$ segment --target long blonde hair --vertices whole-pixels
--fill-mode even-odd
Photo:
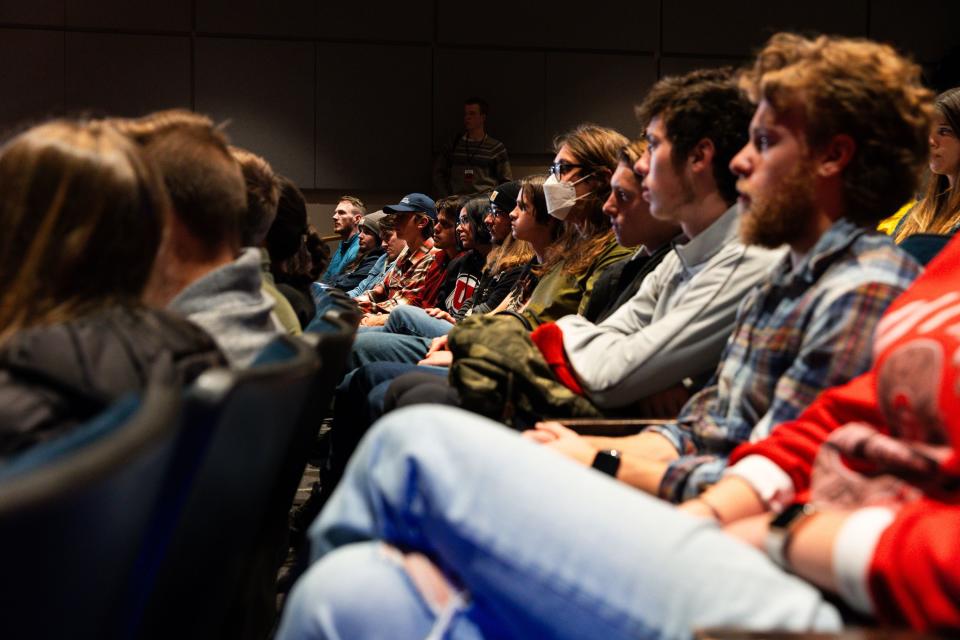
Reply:
[[[923,198],[909,211],[897,234],[896,240],[898,243],[910,235],[918,233],[927,233],[946,234],[960,222],[960,189],[956,188],[957,182],[960,178],[960,166],[954,176],[954,188],[950,190],[948,176],[929,173]],[[940,94],[935,101],[935,108],[947,121],[956,136],[960,137],[960,86]]]
[[[18,331],[31,326],[61,322],[112,304],[137,304],[148,279],[161,238],[164,217],[171,207],[160,177],[133,142],[104,122],[55,121],[29,129],[0,148],[0,225],[0,282],[5,283],[0,305],[0,345]]]

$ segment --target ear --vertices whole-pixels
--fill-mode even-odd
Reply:
[[[703,138],[692,149],[688,157],[688,163],[694,172],[712,171],[712,162],[715,155],[716,151],[713,141],[708,138]]]
[[[851,136],[844,134],[837,134],[830,139],[815,156],[816,168],[816,174],[822,178],[830,178],[840,175],[853,159],[856,151],[856,143]]]

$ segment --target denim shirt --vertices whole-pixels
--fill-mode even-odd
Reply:
[[[789,255],[744,299],[737,313],[737,321],[711,383],[688,401],[674,424],[651,428],[671,440],[681,456],[671,463],[659,486],[660,497],[676,502],[696,496],[718,480],[726,466],[727,456],[742,441],[764,439],[777,424],[794,419],[823,389],[846,382],[869,368],[873,330],[885,309],[920,274],[920,266],[886,236],[862,229],[845,219],[839,219],[820,239],[801,262],[794,267]]]

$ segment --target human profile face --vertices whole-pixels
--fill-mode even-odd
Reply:
[[[334,232],[346,238],[352,236],[356,229],[362,219],[361,212],[348,201],[340,201],[337,206],[332,216]]]
[[[588,177],[590,173],[590,169],[580,166],[582,163],[575,157],[569,147],[565,144],[560,148],[555,156],[553,163],[555,165],[560,164],[560,169],[559,174],[555,174],[558,181],[574,183],[575,192],[577,197],[585,196],[594,188],[589,179],[581,179]]]
[[[469,216],[466,208],[462,208],[460,214],[456,230],[459,241],[464,250],[470,250],[475,248],[475,240],[473,228],[469,220]]]
[[[380,238],[369,229],[366,227],[361,225],[359,229],[359,246],[362,252],[368,252],[372,250],[380,244]]]
[[[656,218],[677,223],[682,223],[686,215],[691,213],[689,205],[693,204],[694,194],[689,178],[685,173],[686,162],[679,171],[672,160],[672,143],[667,139],[665,127],[659,115],[652,118],[646,130],[647,150],[638,160],[635,166],[636,172],[644,176],[641,186],[641,195],[650,205],[650,213]]]
[[[745,243],[774,248],[785,243],[800,247],[807,245],[814,230],[815,198],[815,180],[813,164],[799,116],[779,116],[765,99],[758,106],[750,125],[750,137],[747,143],[731,161],[729,169],[739,177],[737,184],[741,214],[740,233]]]
[[[482,221],[488,229],[492,238],[492,243],[496,245],[501,245],[511,233],[512,229],[512,224],[510,216],[511,211],[503,211],[494,204],[493,203]]]
[[[475,132],[484,130],[486,116],[482,113],[479,104],[464,104],[464,114],[463,119],[464,129],[469,132]]]
[[[395,261],[406,246],[406,242],[403,239],[399,238],[395,230],[390,230],[383,233],[381,245],[388,257],[388,261]]]
[[[456,247],[457,233],[457,220],[451,216],[450,212],[446,210],[438,211],[437,220],[433,228],[434,234],[433,238],[435,247],[444,250],[451,249]]]
[[[958,136],[959,132],[955,131],[941,112],[937,109],[929,139],[930,150],[929,167],[932,173],[946,176],[951,187],[955,186],[956,179],[960,171],[960,140]]]
[[[635,246],[646,243],[644,229],[651,221],[649,214],[649,205],[641,196],[641,180],[634,171],[633,167],[620,162],[611,179],[611,192],[603,207],[603,212],[611,218],[611,223],[619,244],[623,246]]]
[[[525,240],[529,241],[535,237],[538,225],[536,221],[535,207],[532,198],[526,193],[528,189],[521,189],[517,199],[517,206],[510,214],[513,237],[519,240]]]

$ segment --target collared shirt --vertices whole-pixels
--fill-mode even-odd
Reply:
[[[626,408],[639,400],[690,377],[706,379],[714,369],[734,324],[737,306],[746,294],[783,255],[783,251],[744,246],[739,240],[737,207],[732,207],[684,246],[676,243],[657,268],[645,277],[637,293],[600,324],[594,324],[582,317],[568,316],[556,322],[562,331],[564,349],[578,380],[592,402],[602,409]]]
[[[357,256],[359,249],[359,233],[355,232],[351,237],[339,243],[337,249],[334,251],[327,269],[322,276],[320,281],[327,284],[334,277],[340,274],[346,266],[350,264]]]
[[[386,290],[386,299],[379,302],[371,301],[367,294],[356,299],[363,313],[389,313],[392,309],[401,304],[410,304],[412,300],[417,300],[424,285],[425,275],[435,259],[434,249],[434,241],[428,238],[412,253],[407,246],[401,253],[394,268],[388,272],[382,283]]]
[[[680,454],[665,474],[658,491],[663,498],[676,502],[693,497],[718,480],[726,464],[726,457],[738,443],[765,438],[776,424],[795,418],[822,389],[844,383],[869,367],[873,329],[885,309],[917,277],[921,268],[886,237],[858,227],[843,218],[826,232],[795,269],[786,255],[765,281],[752,290],[739,307],[736,324],[711,383],[688,401],[675,424],[652,428],[672,441]]]

